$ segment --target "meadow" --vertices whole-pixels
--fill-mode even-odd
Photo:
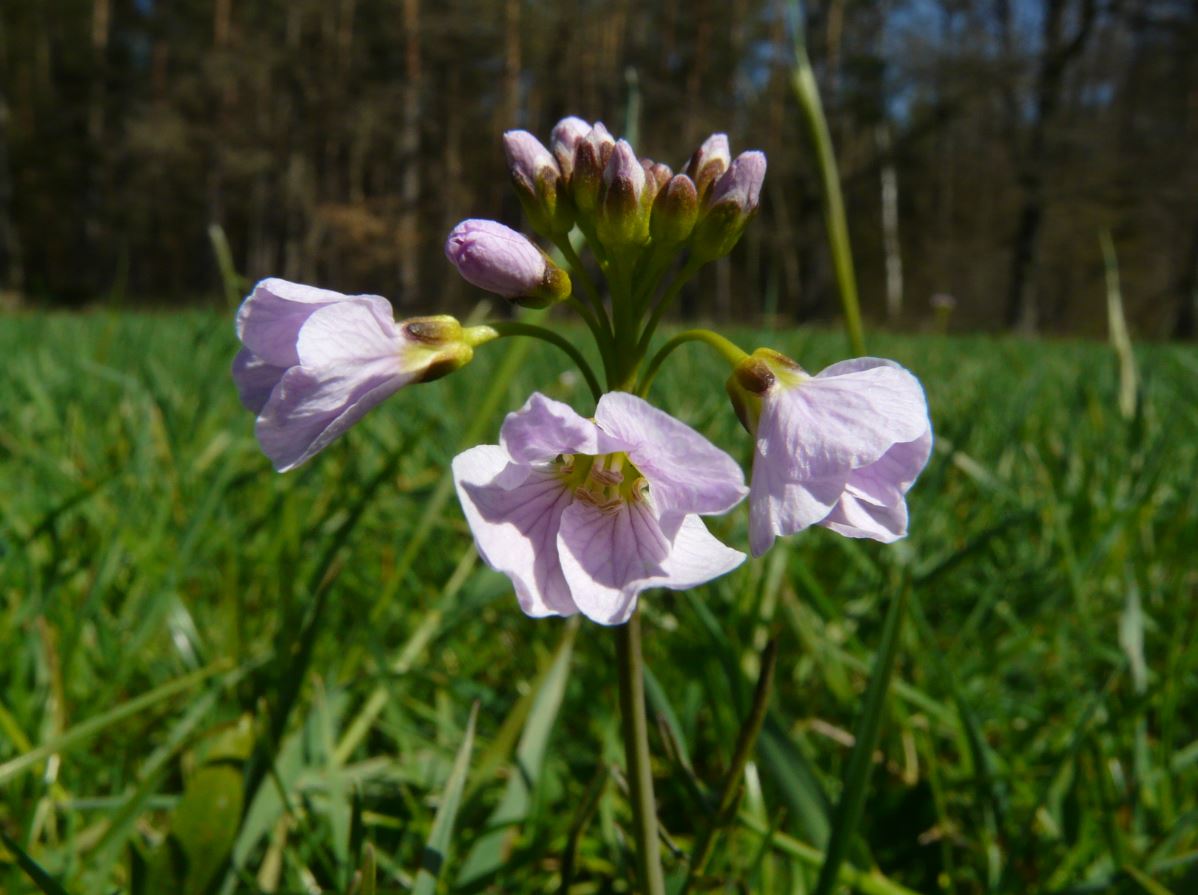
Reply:
[[[500,420],[536,387],[589,412],[590,396],[551,349],[517,342],[488,346],[465,372],[399,394],[301,471],[276,476],[258,449],[227,372],[236,345],[227,313],[14,315],[0,323],[0,824],[0,892],[183,893],[370,891],[457,892],[628,892],[633,871],[611,635],[595,624],[525,618],[505,578],[479,563],[446,474],[461,447],[494,439]],[[695,892],[810,892],[829,842],[888,605],[902,599],[903,625],[864,811],[839,878],[845,891],[867,893],[1198,893],[1198,498],[1198,353],[1192,347],[1138,346],[1139,404],[1129,419],[1119,412],[1117,360],[1105,344],[870,333],[869,351],[905,364],[925,383],[938,441],[930,464],[910,495],[911,537],[890,547],[810,530],[695,593],[652,592],[642,601],[653,751],[667,874],[677,892],[698,837],[709,827],[768,642],[777,644],[773,688],[761,733]],[[751,448],[730,410],[719,369],[691,345],[657,379],[655,399],[738,458]],[[848,355],[840,332],[804,329],[737,333],[742,345],[773,344],[813,370]],[[745,508],[713,522],[732,543],[745,546]]]

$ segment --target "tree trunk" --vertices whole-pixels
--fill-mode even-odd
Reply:
[[[884,124],[877,128],[877,140],[881,161],[881,201],[883,240],[885,260],[886,307],[888,321],[894,323],[901,316],[903,301],[903,278],[898,209],[898,180],[892,152],[889,128]]]
[[[421,188],[420,155],[421,79],[422,71],[420,45],[419,0],[403,0],[402,11],[405,40],[405,80],[401,95],[402,113],[398,150],[398,169],[403,172],[400,187],[400,211],[398,233],[399,265],[399,292],[395,300],[401,305],[417,300],[419,292],[419,204]]]
[[[1173,338],[1191,340],[1198,336],[1198,219],[1196,219],[1192,231],[1189,249],[1183,262],[1184,266],[1178,284],[1177,298],[1178,302],[1172,333]]]
[[[0,289],[20,294],[24,283],[22,255],[19,237],[12,218],[12,206],[14,190],[8,156],[8,126],[9,114],[5,94],[0,84]]]
[[[1068,0],[1049,0],[1044,16],[1043,51],[1036,81],[1035,108],[1027,152],[1024,156],[1019,179],[1025,193],[1014,237],[1007,303],[1007,324],[1015,330],[1026,333],[1035,332],[1039,324],[1039,307],[1035,281],[1038,268],[1040,238],[1046,205],[1045,184],[1048,161],[1046,157],[1048,134],[1054,123],[1060,103],[1065,76],[1069,63],[1083,48],[1090,34],[1095,14],[1095,0],[1082,0],[1077,31],[1068,41],[1062,40]]]

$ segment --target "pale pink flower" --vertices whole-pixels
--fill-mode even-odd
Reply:
[[[511,579],[523,612],[533,617],[581,613],[600,624],[623,624],[635,609],[639,592],[652,587],[686,589],[723,575],[743,562],[744,554],[727,547],[709,533],[698,515],[723,513],[735,506],[746,493],[741,470],[734,460],[689,427],[631,394],[616,392],[601,397],[593,420],[586,420],[566,405],[535,393],[520,411],[508,415],[501,430],[500,444],[478,446],[458,455],[452,463],[458,494],[482,558]]]
[[[768,550],[776,536],[792,534],[817,523],[846,536],[891,542],[906,535],[908,522],[905,495],[929,459],[933,437],[923,388],[912,374],[894,362],[876,358],[859,358],[835,364],[810,377],[794,362],[774,352],[759,350],[734,373],[728,387],[756,441],[750,493],[750,547],[757,557]]]
[[[255,431],[262,448],[280,473],[299,466],[334,440],[372,408],[406,384],[433,379],[465,364],[472,354],[470,347],[458,341],[462,327],[451,317],[416,318],[397,325],[388,299],[373,295],[349,295],[273,278],[259,282],[237,311],[236,332],[244,346],[234,360],[232,372],[242,403],[257,415]]]

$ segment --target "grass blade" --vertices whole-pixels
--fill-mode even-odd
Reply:
[[[18,843],[0,828],[0,839],[8,850],[12,852],[16,859],[16,863],[45,895],[70,895],[66,889],[54,879],[20,847]]]
[[[527,816],[535,787],[541,777],[547,743],[558,713],[569,677],[572,649],[577,626],[576,621],[570,623],[555,656],[550,670],[538,692],[516,750],[515,765],[500,802],[486,824],[487,831],[482,834],[469,853],[458,877],[458,886],[466,886],[491,874],[503,866],[512,838],[517,833],[517,825]]]
[[[905,614],[908,589],[905,584],[892,599],[885,622],[874,668],[866,694],[863,711],[855,730],[855,742],[848,763],[844,785],[836,810],[826,855],[816,886],[815,895],[831,895],[838,881],[840,869],[856,831],[864,806],[869,778],[890,682],[898,652],[901,623]]]
[[[32,766],[56,753],[65,751],[83,742],[110,726],[190,688],[208,678],[230,668],[231,662],[223,658],[204,668],[171,681],[77,725],[64,733],[13,759],[0,766],[0,784],[4,784]]]
[[[476,701],[472,708],[463,742],[458,752],[444,790],[422,858],[422,865],[416,877],[412,895],[434,895],[438,878],[449,853],[454,825],[469,767],[479,706]]]

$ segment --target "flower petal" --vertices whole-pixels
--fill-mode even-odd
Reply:
[[[539,393],[534,393],[520,410],[507,415],[500,431],[500,443],[515,462],[531,463],[548,461],[560,454],[582,454],[593,455],[621,450],[622,446],[603,434],[593,422],[582,417],[566,404],[550,399]]]
[[[794,534],[825,519],[840,499],[846,486],[846,478],[834,476],[802,482],[789,481],[781,468],[756,456],[754,460],[750,493],[750,545],[753,556],[761,556],[771,547],[776,536]]]
[[[846,491],[839,503],[820,524],[844,536],[856,538],[868,538],[885,543],[890,543],[907,536],[908,514],[905,500],[891,506],[880,506],[858,498],[851,489]]]
[[[352,296],[276,278],[269,278],[259,282],[239,308],[236,324],[237,334],[244,345],[268,363],[282,367],[290,367],[299,362],[296,343],[300,329],[313,312],[322,306],[348,301],[366,304],[378,318],[391,320],[393,316],[390,304],[385,298],[370,295]]]
[[[684,517],[673,540],[670,553],[663,563],[664,577],[654,581],[652,585],[677,590],[688,589],[715,579],[738,567],[746,558],[744,553],[730,548],[709,532],[699,516],[692,514]]]
[[[405,345],[392,319],[388,318],[385,325],[381,325],[373,310],[365,303],[350,299],[321,307],[313,312],[300,328],[296,341],[296,351],[300,363],[309,368],[360,364],[374,360],[391,359],[397,362]]]
[[[914,441],[930,429],[924,392],[917,379],[896,363],[875,358],[862,358],[837,364],[795,386],[780,387],[765,398],[757,434],[757,452],[771,464],[780,466],[792,482],[826,478],[874,463],[894,444]]]
[[[397,356],[358,364],[345,364],[318,368],[292,367],[282,376],[257,420],[256,433],[263,450],[272,461],[277,471],[284,472],[297,467],[321,450],[356,422],[373,407],[411,381],[412,375],[399,369]]]
[[[267,402],[274,388],[286,371],[285,368],[269,364],[248,349],[244,348],[236,356],[232,365],[232,375],[242,404],[249,410],[256,414],[260,413]]]
[[[894,445],[875,463],[852,472],[848,479],[848,486],[858,492],[861,498],[880,506],[892,506],[903,501],[905,495],[928,461],[931,451],[932,437],[929,431],[914,441]]]
[[[690,427],[636,396],[623,392],[612,392],[601,397],[596,410],[596,421],[602,430],[621,441],[633,462],[649,482],[654,504],[662,516],[672,513],[721,513],[733,508],[747,493],[742,470],[735,460]]]
[[[669,553],[670,545],[647,501],[634,501],[603,509],[588,501],[574,500],[562,514],[557,543],[562,570],[576,605],[590,619],[604,625],[616,625],[627,621],[636,605],[637,594],[653,580],[666,574],[663,564]]]
[[[562,513],[574,497],[554,472],[511,463],[508,453],[498,446],[484,445],[467,450],[454,458],[452,468],[459,499],[481,556],[493,568],[507,575],[513,584],[522,610],[529,616],[572,615],[578,611],[572,599],[560,566],[556,539]]]

